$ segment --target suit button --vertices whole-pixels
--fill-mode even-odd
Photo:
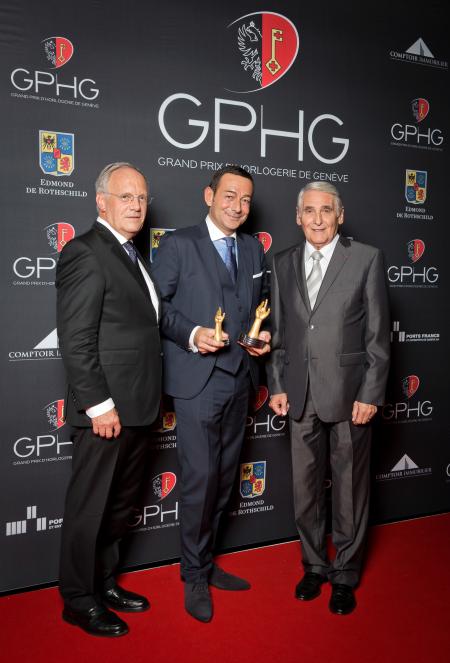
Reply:
[[[312,323],[310,326],[311,331],[312,330],[314,329],[314,325]]]

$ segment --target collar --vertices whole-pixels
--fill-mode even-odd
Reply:
[[[339,240],[340,236],[338,232],[331,242],[320,249],[320,252],[325,259],[330,259]],[[309,260],[313,252],[317,250],[313,245],[306,241],[305,244],[305,262]]]
[[[216,241],[223,238],[227,237],[213,222],[209,215],[207,215],[206,219],[205,219],[209,234],[211,241]],[[235,232],[228,236],[235,237],[235,240],[237,236]]]
[[[111,226],[107,221],[103,219],[98,216],[96,221],[105,227],[114,235],[121,245],[122,245],[129,241],[129,240],[122,235]]]

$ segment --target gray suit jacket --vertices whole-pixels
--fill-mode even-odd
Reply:
[[[272,351],[267,367],[270,394],[287,393],[290,405],[289,415],[297,420],[302,416],[309,382],[311,392],[318,416],[325,422],[350,420],[354,401],[378,405],[383,403],[389,364],[389,316],[387,292],[382,254],[378,249],[340,237],[321,285],[314,308],[311,310],[307,291],[304,264],[305,242],[275,255],[272,276],[271,316],[272,322]]]

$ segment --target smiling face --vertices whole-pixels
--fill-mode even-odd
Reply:
[[[253,185],[251,180],[234,174],[226,173],[221,178],[215,192],[208,186],[204,192],[205,201],[209,208],[209,215],[214,224],[227,236],[233,234],[246,220],[250,211],[250,207],[253,190]]]
[[[123,167],[112,172],[109,179],[106,192],[97,194],[96,199],[100,217],[108,222],[115,230],[128,239],[133,238],[143,226],[147,210],[147,185],[143,176],[133,168]],[[131,202],[124,202],[120,197],[130,193],[133,197]],[[141,200],[137,199],[140,195]]]
[[[309,190],[304,193],[301,209],[297,209],[297,224],[302,227],[306,240],[318,250],[331,242],[337,233],[339,225],[343,224],[344,216],[343,208],[338,215],[336,207],[336,198],[332,194],[314,190]]]

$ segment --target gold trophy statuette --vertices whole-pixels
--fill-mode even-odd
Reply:
[[[260,328],[263,320],[269,316],[270,312],[270,308],[267,307],[268,303],[268,299],[262,301],[256,309],[255,314],[255,319],[251,328],[248,334],[240,333],[239,339],[239,343],[245,347],[261,349],[266,345],[266,341],[259,339]]]
[[[228,346],[230,342],[229,339],[223,339],[222,323],[225,317],[225,312],[222,312],[221,307],[219,307],[216,312],[215,317],[215,331],[214,338],[216,341],[224,343],[225,346]]]

